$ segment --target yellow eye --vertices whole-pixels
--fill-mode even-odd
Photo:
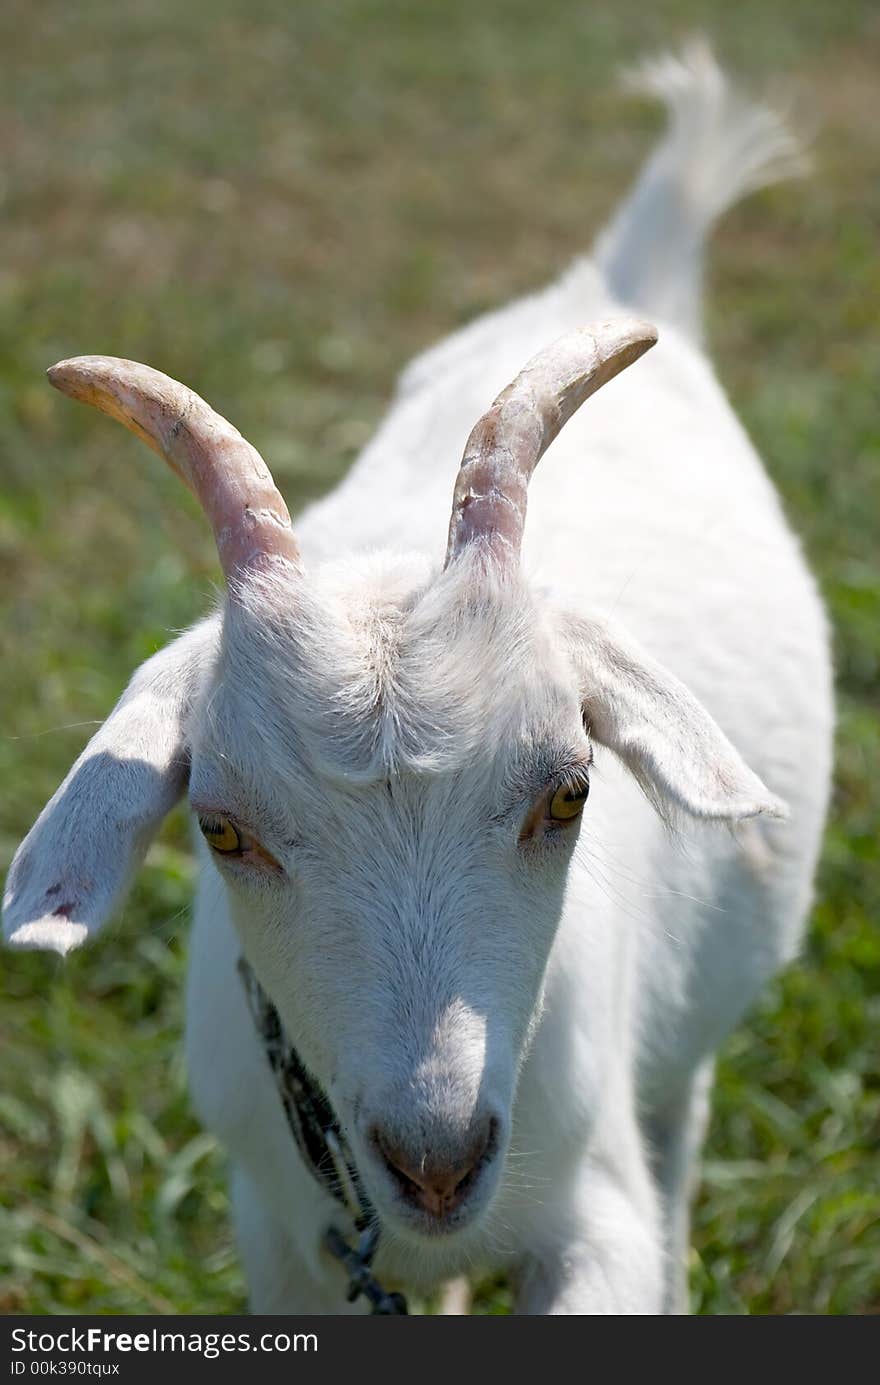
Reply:
[[[552,798],[549,806],[548,815],[551,820],[558,821],[571,821],[580,815],[586,802],[589,791],[589,784],[583,781],[574,785],[563,785],[557,789]]]
[[[211,847],[218,852],[227,854],[242,851],[242,841],[238,831],[229,819],[219,816],[199,816],[199,822],[200,830]]]

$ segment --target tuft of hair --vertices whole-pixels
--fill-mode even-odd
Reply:
[[[801,143],[787,125],[786,118],[766,103],[749,98],[723,73],[705,39],[691,39],[678,54],[665,54],[642,63],[624,76],[627,89],[658,98],[667,107],[667,128],[661,141],[642,170],[630,194],[595,243],[594,256],[615,298],[622,304],[678,327],[696,340],[700,337],[702,273],[705,241],[715,221],[736,202],[765,186],[809,172],[810,161]]]
[[[507,744],[555,717],[558,699],[570,695],[542,616],[518,571],[475,570],[482,556],[470,552],[439,574],[418,554],[389,555],[378,551],[313,569],[308,586],[291,587],[289,575],[278,565],[253,573],[238,589],[224,628],[224,687],[206,710],[221,743],[241,747],[248,736],[262,741],[261,761],[276,763],[280,746],[292,774],[318,773],[349,784],[374,782],[398,772],[449,772],[471,762],[479,749]]]

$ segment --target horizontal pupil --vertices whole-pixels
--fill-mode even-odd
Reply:
[[[563,784],[557,788],[552,798],[549,812],[550,817],[558,821],[570,821],[577,817],[585,804],[589,791],[589,785],[586,781],[579,784]]]
[[[215,818],[199,818],[199,825],[203,834],[210,844],[231,849],[237,849],[240,843],[240,839],[238,831],[230,822]]]

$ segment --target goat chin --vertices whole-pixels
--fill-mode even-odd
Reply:
[[[52,371],[57,387],[122,421],[166,459],[197,495],[216,536],[228,594],[213,615],[144,664],[21,845],[8,876],[3,923],[12,945],[70,951],[116,912],[156,829],[185,793],[198,827],[199,876],[187,997],[187,1052],[194,1104],[232,1158],[234,1220],[256,1313],[347,1312],[342,1271],[321,1249],[327,1225],[341,1214],[297,1154],[236,970],[243,952],[307,1067],[329,1095],[383,1222],[376,1274],[421,1293],[472,1270],[511,1271],[521,1313],[649,1313],[680,1310],[685,1301],[688,1203],[707,1114],[714,1051],[771,974],[796,952],[806,916],[829,788],[833,710],[826,620],[813,582],[762,465],[721,390],[700,344],[700,266],[713,219],[743,193],[801,168],[797,145],[770,109],[744,99],[699,45],[645,67],[639,80],[669,106],[669,129],[593,252],[548,287],[459,331],[410,365],[379,431],[339,487],[292,523],[265,464],[235,430],[187,388],[146,367],[102,357],[77,357]]]

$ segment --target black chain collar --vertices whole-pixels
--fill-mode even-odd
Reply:
[[[378,1218],[361,1183],[349,1147],[330,1102],[317,1082],[310,1076],[284,1030],[278,1011],[260,984],[248,962],[242,957],[237,964],[254,1022],[276,1082],[285,1115],[302,1158],[320,1187],[334,1198],[351,1216],[359,1237],[354,1247],[332,1223],[324,1234],[324,1247],[344,1266],[349,1276],[347,1300],[353,1303],[362,1293],[371,1304],[372,1315],[405,1315],[408,1311],[404,1296],[386,1291],[370,1271],[381,1238]]]

